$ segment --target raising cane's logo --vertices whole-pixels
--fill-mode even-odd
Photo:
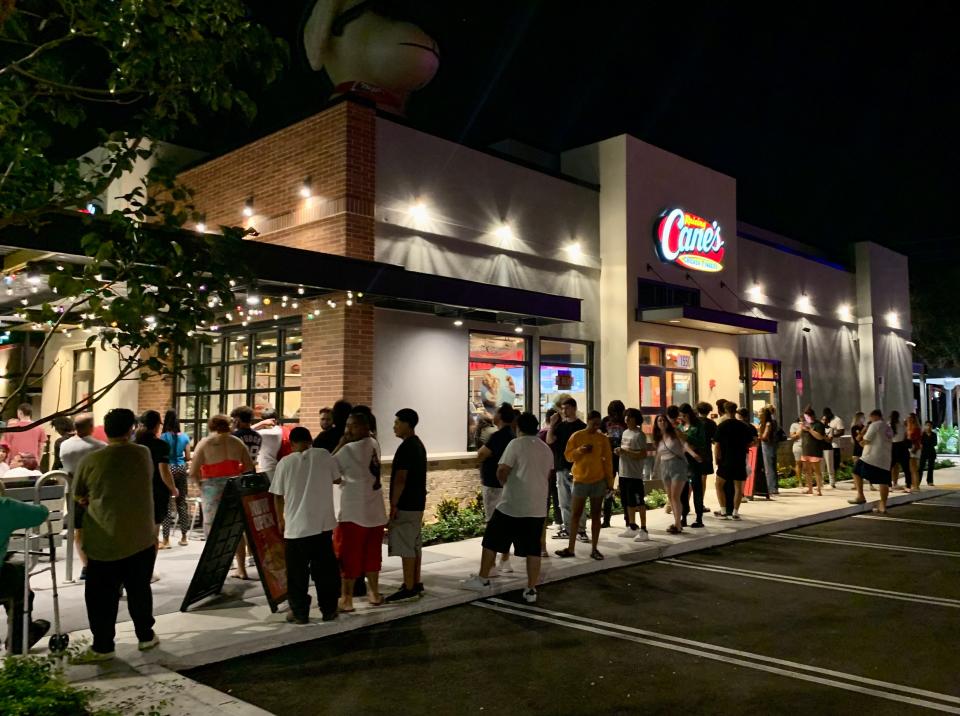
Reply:
[[[721,235],[721,228],[716,221],[710,222],[696,215],[675,208],[664,212],[656,226],[655,241],[658,253],[664,261],[678,264],[688,269],[707,272],[718,272],[722,270],[725,251],[725,243]]]

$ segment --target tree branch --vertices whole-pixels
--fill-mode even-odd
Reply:
[[[20,65],[31,61],[44,52],[51,50],[74,39],[84,36],[87,36],[86,33],[68,33],[68,34],[38,46],[34,50],[23,57],[10,63],[4,67],[0,68],[0,76],[10,71],[22,71]]]
[[[32,73],[19,67],[13,66],[7,66],[15,72],[39,84],[46,86],[53,87],[68,93],[80,95],[83,94],[92,95],[109,98],[118,96],[134,94],[140,94],[137,90],[132,89],[108,90],[104,90],[67,84],[48,79]],[[0,69],[1,75],[6,68]]]

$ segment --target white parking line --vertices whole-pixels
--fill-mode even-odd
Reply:
[[[953,696],[827,669],[716,645],[554,611],[493,598],[486,602],[473,602],[474,606],[579,630],[687,654],[697,657],[819,684],[948,713],[960,714],[960,708],[954,704],[960,704],[960,698]],[[831,678],[817,674],[829,674]]]
[[[855,518],[905,523],[930,525],[934,526],[955,527],[960,527],[960,523],[922,520],[905,518],[900,518],[889,516],[858,514],[853,516]]]
[[[941,606],[960,609],[960,600],[956,599],[893,591],[855,585],[818,580],[720,565],[698,563],[680,559],[657,560],[654,564],[665,566],[679,567],[716,573],[751,578],[843,592],[854,593],[933,606]]]
[[[892,551],[898,551],[952,557],[960,557],[960,552],[953,551],[890,545],[875,543],[800,535],[777,533],[768,536],[777,538],[820,543],[824,543]]]
[[[931,501],[918,501],[911,503],[907,503],[913,506],[926,506],[955,508],[960,508],[960,503],[943,502]]]

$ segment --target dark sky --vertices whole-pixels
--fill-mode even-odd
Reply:
[[[509,136],[554,152],[625,132],[737,178],[740,219],[834,251],[855,240],[872,239],[926,260],[951,249],[960,232],[950,219],[960,186],[955,174],[960,156],[960,81],[960,44],[957,40],[958,3],[946,2],[839,3],[669,2],[463,1],[403,3],[441,43],[441,69],[432,84],[411,100],[407,120],[420,129],[480,147]],[[320,108],[323,96],[303,71],[294,69],[261,99],[262,112],[254,133],[280,126]],[[259,18],[293,42],[300,5],[258,2]]]

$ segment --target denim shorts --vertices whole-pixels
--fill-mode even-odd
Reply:
[[[573,486],[573,496],[583,498],[602,498],[606,495],[607,485],[606,480],[601,480],[591,483],[587,483],[575,482]]]
[[[687,481],[688,477],[688,467],[685,459],[673,458],[675,459],[661,460],[660,465],[660,476],[665,485],[671,482]]]

